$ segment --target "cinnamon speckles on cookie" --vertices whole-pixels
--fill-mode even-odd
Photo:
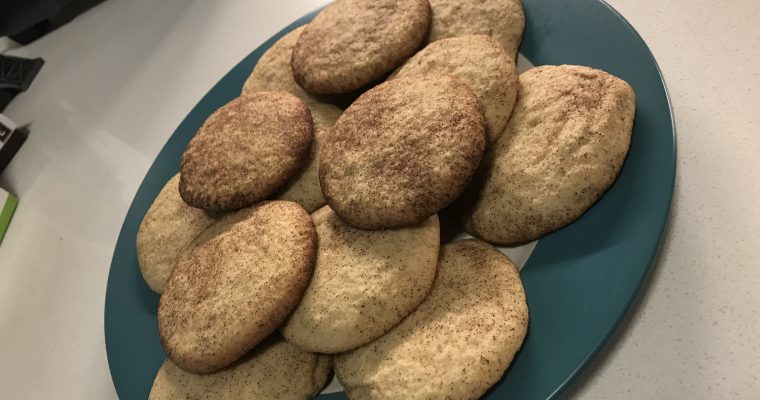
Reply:
[[[459,37],[447,38],[432,43],[417,53],[396,70],[391,77],[401,77],[431,73],[448,74],[460,80],[471,88],[478,98],[485,118],[488,144],[495,142],[504,130],[516,100],[518,75],[515,62],[497,41],[490,36],[482,35],[468,35]]]
[[[242,95],[250,95],[257,92],[264,91],[286,91],[306,101],[313,98],[309,94],[304,91],[295,81],[291,72],[290,63],[294,47],[305,27],[302,26],[290,32],[284,36],[273,45],[261,56],[244,85],[242,91]]]
[[[319,185],[318,176],[319,157],[321,144],[342,112],[340,108],[326,103],[304,91],[295,81],[291,72],[290,63],[293,49],[304,27],[300,27],[285,35],[262,55],[245,84],[242,91],[242,95],[249,96],[261,91],[274,90],[284,90],[302,99],[310,110],[313,123],[313,140],[304,166],[279,190],[275,197],[296,202],[303,206],[308,212],[312,212],[326,204]]]
[[[431,26],[428,39],[430,43],[444,38],[480,34],[493,36],[504,48],[511,57],[515,57],[521,41],[525,23],[521,0],[429,0],[432,11]]]
[[[168,356],[175,364],[188,371],[198,373],[210,373],[228,366],[247,352],[275,330],[297,304],[310,279],[316,254],[317,241],[314,226],[309,215],[296,203],[285,201],[270,201],[227,215],[204,231],[181,257],[165,286],[158,308],[158,326],[162,344]]]
[[[485,146],[485,126],[477,98],[467,85],[447,75],[418,75],[388,81],[366,92],[349,107],[338,120],[322,148],[319,175],[322,191],[329,205],[347,224],[364,229],[378,229],[416,225],[452,202],[466,186],[479,163]]]
[[[188,204],[212,212],[222,212],[236,210],[266,198],[287,182],[304,164],[313,139],[313,125],[310,111],[300,99],[286,92],[260,92],[236,98],[212,114],[205,122],[190,142],[182,157],[180,169],[181,175],[179,189],[182,197]]]
[[[176,264],[180,254],[213,221],[204,211],[187,205],[181,198],[179,192],[179,173],[168,181],[155,199],[142,221],[136,237],[136,244],[139,267],[143,277],[150,288],[157,293],[162,293],[165,282]]]
[[[332,105],[309,100],[308,105],[313,119],[314,131],[314,139],[305,165],[289,182],[284,185],[282,190],[277,194],[277,198],[296,202],[305,208],[307,212],[313,212],[326,204],[320,187],[318,174],[322,143],[327,139],[333,126],[343,111]]]
[[[392,330],[379,339],[359,348],[336,356],[335,361],[336,374],[350,399],[477,399],[502,377],[527,333],[528,313],[525,295],[517,268],[501,252],[484,242],[470,239],[442,246],[438,272],[431,293],[417,309]]]
[[[268,338],[248,354],[226,369],[212,374],[201,375],[185,371],[168,359],[164,362],[155,379],[148,400],[191,400],[246,399],[309,399],[316,396],[325,385],[332,365],[332,357],[303,351],[283,340],[275,334]]]
[[[512,245],[531,241],[568,224],[580,216],[600,198],[615,180],[621,168],[630,144],[635,107],[635,96],[628,83],[603,71],[587,67],[565,65],[534,67],[520,75],[518,100],[503,137],[488,150],[473,185],[468,188],[468,195],[473,197],[466,223],[467,230],[474,235],[493,243]]]
[[[145,217],[136,240],[140,267],[150,287],[163,292],[158,307],[158,333],[167,357],[156,378],[149,399],[309,399],[323,389],[334,358],[336,374],[350,399],[476,399],[500,381],[526,337],[529,315],[518,268],[492,244],[514,245],[532,241],[575,220],[597,201],[616,179],[629,148],[635,108],[634,92],[626,82],[604,71],[582,66],[540,66],[517,76],[515,60],[525,22],[520,0],[335,0],[304,26],[287,33],[259,58],[239,96],[217,110],[204,122],[182,156],[179,175],[168,182]],[[479,238],[449,243],[463,229]]]
[[[303,31],[294,49],[291,62],[292,72],[296,82],[308,92],[318,94],[335,94],[352,92],[382,77],[400,64],[418,49],[428,30],[430,19],[430,7],[427,0],[337,0],[325,7]]]
[[[316,263],[311,281],[300,302],[281,329],[285,338],[304,350],[325,353],[338,353],[360,346],[378,338],[393,327],[417,307],[427,295],[435,277],[440,241],[440,228],[437,215],[432,216],[419,225],[406,228],[371,231],[360,230],[347,225],[326,205],[312,215],[316,228],[319,244]]]

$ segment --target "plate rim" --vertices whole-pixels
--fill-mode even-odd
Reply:
[[[641,306],[636,302],[646,294],[649,282],[655,268],[659,267],[659,260],[667,238],[668,227],[670,223],[677,175],[677,132],[675,116],[670,92],[661,68],[649,46],[642,36],[628,20],[606,0],[596,0],[613,13],[615,17],[622,21],[625,27],[631,32],[642,42],[653,62],[664,91],[669,113],[672,146],[670,171],[672,172],[668,180],[669,188],[667,200],[667,208],[661,224],[658,228],[657,246],[656,251],[651,254],[647,262],[648,265],[645,272],[636,284],[635,295],[630,297],[626,302],[623,312],[616,318],[612,327],[608,331],[603,338],[572,372],[556,389],[547,399],[551,400],[557,398],[568,390],[585,373],[590,372],[589,368],[592,361],[599,360],[600,352],[616,344],[610,340],[617,334],[623,332],[623,321],[631,317],[637,309],[634,305]]]

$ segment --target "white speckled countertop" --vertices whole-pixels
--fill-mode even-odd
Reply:
[[[0,252],[0,399],[115,399],[108,369],[103,338],[103,310],[106,279],[114,244],[129,203],[150,164],[174,128],[208,89],[246,54],[283,27],[326,0],[266,2],[245,0],[189,1],[110,0],[32,45],[12,50],[9,54],[44,57],[47,63],[29,91],[16,99],[4,112],[19,123],[32,122],[32,135],[0,180],[0,185],[20,195],[21,203]],[[658,263],[644,294],[609,346],[565,396],[582,399],[756,399],[760,394],[760,255],[760,177],[760,4],[757,0],[711,1],[613,0],[609,2],[628,19],[648,43],[663,70],[674,106],[678,135],[678,179],[669,231]]]

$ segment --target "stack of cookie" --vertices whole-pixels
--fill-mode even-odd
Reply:
[[[311,23],[284,36],[262,56],[238,97],[212,114],[190,142],[181,160],[180,173],[167,183],[144,218],[137,236],[138,265],[149,287],[162,294],[158,311],[159,334],[168,358],[156,377],[150,399],[305,399],[318,395],[333,369],[350,399],[478,398],[502,377],[528,331],[527,303],[517,268],[494,245],[515,245],[533,241],[575,220],[599,199],[616,178],[629,148],[635,100],[629,84],[600,70],[578,66],[541,66],[518,75],[515,60],[525,22],[519,0],[338,0],[325,8]],[[459,225],[476,238],[441,245],[439,212],[456,202]]]

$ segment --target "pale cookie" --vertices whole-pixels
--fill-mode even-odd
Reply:
[[[308,92],[316,94],[334,94],[347,93],[361,88],[380,78],[398,66],[418,49],[428,30],[430,19],[430,7],[427,0],[337,0],[325,7],[303,31],[294,48],[291,61],[291,69],[296,82]]]
[[[438,218],[435,214],[418,226],[393,230],[365,231],[353,228],[342,222],[327,205],[312,215],[316,228],[319,244],[314,272],[309,286],[299,304],[281,329],[283,337],[303,350],[324,353],[338,353],[363,345],[381,336],[397,324],[422,302],[431,288],[436,272],[440,238],[440,230]]]
[[[381,229],[415,225],[447,206],[462,192],[479,164],[485,144],[484,120],[476,97],[467,85],[449,76],[441,75],[418,75],[411,77],[394,79],[377,86],[360,96],[341,116],[322,147],[319,176],[322,191],[329,205],[348,224],[363,229]]]
[[[318,171],[322,144],[329,134],[331,129],[343,111],[332,105],[313,101],[307,103],[311,111],[314,127],[314,139],[306,166],[288,183],[284,186],[284,190],[279,193],[278,198],[297,202],[309,212],[314,211],[326,204],[319,183]]]
[[[377,340],[357,349],[335,356],[335,373],[350,399],[477,399],[501,378],[521,345],[526,334],[528,323],[528,308],[518,270],[501,252],[484,242],[471,239],[442,246],[438,272],[432,291],[419,308],[388,333]]]
[[[305,101],[308,105],[309,101],[313,100],[313,97],[303,90],[294,80],[290,65],[293,49],[305,26],[302,26],[288,33],[271,46],[260,58],[244,85],[242,91],[242,95],[250,95],[256,92],[283,90],[295,95]]]
[[[209,375],[200,375],[185,371],[168,359],[159,370],[150,392],[149,400],[182,400],[255,399],[303,400],[315,397],[325,385],[331,368],[331,357],[303,351],[283,340],[277,335],[273,335],[229,368]]]
[[[525,23],[522,5],[520,0],[429,0],[432,12],[430,33],[428,39],[430,43],[444,38],[476,34],[491,35],[502,45],[510,56],[515,57],[521,41]]]
[[[286,92],[260,92],[236,98],[212,114],[205,122],[190,142],[181,159],[180,195],[188,204],[212,212],[220,212],[236,210],[268,197],[288,181],[303,166],[311,145],[313,134],[312,120],[309,109],[300,99]]]
[[[628,83],[603,71],[587,67],[563,65],[532,68],[520,75],[518,100],[503,137],[486,153],[477,178],[468,190],[468,196],[474,197],[466,222],[467,232],[495,244],[515,245],[535,240],[576,220],[600,198],[616,179],[629,148],[635,109],[635,94]]]
[[[211,373],[229,365],[246,353],[276,329],[297,304],[309,282],[316,254],[316,234],[310,217],[297,203],[271,200],[226,216],[203,232],[188,251],[182,254],[167,282],[158,308],[158,326],[162,344],[170,359],[185,370],[198,373]]]
[[[488,143],[494,143],[504,130],[516,100],[518,75],[514,59],[506,53],[501,45],[493,37],[482,35],[469,35],[460,37],[443,39],[430,44],[399,67],[392,77],[401,77],[429,73],[448,74],[469,85],[478,98],[485,118]]]
[[[154,291],[158,293],[162,292],[166,280],[176,264],[179,255],[213,220],[202,210],[189,206],[181,199],[178,188],[179,184],[179,173],[168,181],[153,202],[142,221],[136,237],[137,257],[140,271],[148,286]]]

